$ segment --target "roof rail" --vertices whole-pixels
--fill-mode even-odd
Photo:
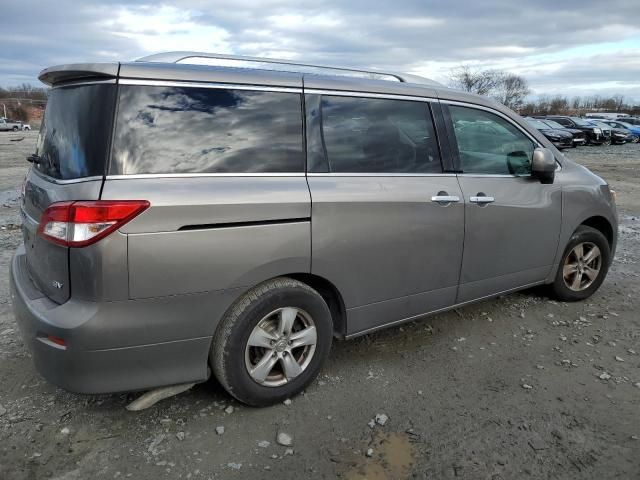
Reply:
[[[324,74],[410,83],[418,83],[433,86],[442,86],[433,80],[415,75],[341,67],[327,66],[276,59],[190,51],[175,51],[155,54],[136,59],[137,62],[151,62],[208,65],[283,71],[290,71],[303,73]]]

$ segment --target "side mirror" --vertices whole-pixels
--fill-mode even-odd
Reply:
[[[532,176],[539,179],[542,184],[552,184],[555,176],[556,166],[555,158],[552,152],[546,148],[536,148],[533,153],[532,164]]]

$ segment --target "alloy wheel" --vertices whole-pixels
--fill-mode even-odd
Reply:
[[[277,387],[285,384],[295,379],[308,367],[315,353],[317,341],[317,333],[313,319],[307,312],[295,307],[285,307],[273,311],[261,319],[251,332],[245,348],[245,365],[249,374],[253,380],[261,385],[269,387]]]
[[[591,242],[583,242],[575,246],[566,257],[563,266],[563,278],[566,286],[573,291],[581,291],[589,288],[598,277],[602,266],[602,255],[598,246]]]

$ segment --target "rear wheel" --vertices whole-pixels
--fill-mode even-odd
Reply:
[[[210,364],[217,379],[228,392],[240,401],[250,405],[259,406],[277,403],[300,392],[316,377],[329,352],[332,340],[332,323],[329,309],[323,298],[313,289],[305,284],[289,278],[281,277],[266,282],[253,288],[237,301],[221,322],[215,335],[210,354]]]
[[[18,131],[20,129],[16,126],[14,126],[13,129],[14,132]]]
[[[607,240],[601,232],[588,226],[580,226],[572,236],[565,250],[556,275],[552,288],[556,296],[562,301],[576,301],[588,298],[600,287],[607,273],[610,262],[610,248]]]

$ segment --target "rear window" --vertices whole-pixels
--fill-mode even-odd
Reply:
[[[294,93],[208,88],[121,85],[110,174],[240,173],[279,173],[304,171],[301,99],[299,94]]]
[[[115,101],[115,84],[99,84],[57,88],[50,92],[44,117],[35,153],[40,156],[40,162],[33,167],[38,171],[56,179],[65,180],[104,175],[112,126]]]

